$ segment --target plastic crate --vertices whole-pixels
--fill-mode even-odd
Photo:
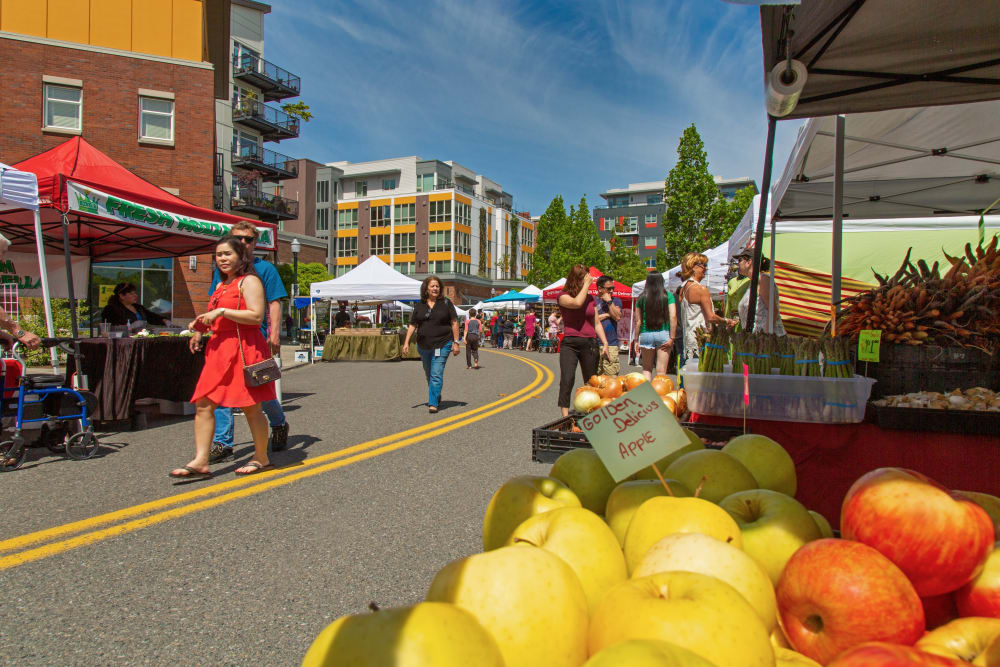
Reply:
[[[750,374],[749,379],[750,403],[745,412],[748,419],[821,423],[858,423],[864,420],[866,405],[876,380],[856,375],[852,378],[829,378]],[[744,379],[741,373],[727,373],[684,372],[683,376],[688,395],[688,408],[695,413],[742,419],[744,413]]]
[[[979,386],[1000,391],[1000,355],[991,355],[977,348],[963,347],[943,347],[927,345],[912,346],[887,344],[883,343],[880,350],[881,361],[877,363],[857,362],[857,371],[876,380],[879,384],[872,390],[872,398],[922,391],[948,392],[958,387],[965,388]]]
[[[967,435],[984,435],[1000,437],[1000,412],[973,411],[881,406],[873,405],[878,426],[885,429],[908,430],[953,433]]]

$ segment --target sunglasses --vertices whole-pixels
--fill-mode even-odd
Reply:
[[[234,235],[233,234],[233,238],[240,239],[243,243],[248,244],[255,243],[256,239],[252,236]]]
[[[703,263],[697,263],[693,266],[699,266],[703,268],[707,269],[707,264]]]

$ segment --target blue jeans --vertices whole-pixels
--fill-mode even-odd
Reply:
[[[221,445],[225,448],[232,448],[234,443],[234,422],[232,408],[218,407],[215,411],[215,433],[212,441]],[[280,403],[277,399],[262,402],[261,407],[268,419],[269,424],[272,428],[286,424],[285,416]]]
[[[417,346],[418,352],[421,358],[428,384],[428,407],[438,407],[443,384],[443,378],[445,365],[453,347],[453,342],[449,340],[440,350],[439,356],[434,355],[435,349],[427,349]]]

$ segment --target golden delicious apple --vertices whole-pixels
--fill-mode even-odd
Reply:
[[[635,513],[626,533],[624,548],[627,568],[631,574],[650,548],[665,536],[677,533],[702,533],[738,548],[742,547],[742,540],[738,524],[719,506],[701,498],[671,497],[660,496],[644,501]]]
[[[633,573],[632,579],[668,571],[680,571],[695,572],[715,577],[729,584],[740,593],[758,613],[766,629],[770,632],[777,626],[777,605],[773,586],[766,572],[749,556],[740,549],[700,533],[678,533],[665,537],[653,545],[646,553]]]
[[[302,662],[302,667],[383,667],[390,664],[396,667],[458,667],[477,666],[504,667],[503,657],[495,640],[470,613],[452,604],[436,602],[423,602],[410,607],[385,609],[372,613],[343,616],[326,627],[314,640]]]
[[[986,651],[1000,636],[1000,619],[981,617],[966,617],[956,619],[925,634],[914,644],[915,648],[925,652],[961,660],[976,665],[995,667],[986,661]]]
[[[551,468],[549,476],[562,482],[576,494],[583,507],[599,515],[603,514],[609,496],[616,484],[594,449],[574,449],[561,454]]]
[[[638,480],[622,482],[610,493],[605,510],[605,519],[621,545],[623,546],[627,529],[635,512],[642,503],[653,497],[670,495],[657,478],[656,480]],[[666,481],[674,497],[691,497],[691,491],[678,481],[667,479]]]
[[[678,458],[666,469],[664,476],[679,480],[697,493],[697,489],[701,486],[699,497],[712,502],[718,502],[727,496],[739,491],[757,488],[756,480],[745,466],[734,458],[720,451],[707,449],[688,453]]]
[[[697,573],[674,571],[629,580],[611,589],[600,603],[591,620],[589,646],[592,655],[619,642],[631,639],[656,639],[669,641],[689,650],[720,667],[774,667],[775,659],[767,631],[757,613],[743,597],[728,584],[714,577]]]
[[[515,528],[530,516],[566,506],[581,507],[580,499],[564,483],[548,477],[532,476],[519,476],[507,481],[498,489],[489,502],[484,519],[483,530],[483,543],[485,551],[498,548],[504,545]]]
[[[809,514],[811,515],[815,522],[822,538],[833,538],[834,534],[831,526],[827,519],[820,513],[809,509]]]
[[[776,584],[786,563],[797,550],[807,542],[820,538],[819,528],[807,509],[795,499],[779,492],[766,489],[754,489],[733,494],[722,500],[719,505],[730,514],[739,525],[742,535],[743,550],[762,566],[774,584]]]
[[[673,643],[660,640],[627,640],[608,647],[591,657],[583,667],[717,667],[710,662],[696,654]]]
[[[656,462],[656,467],[662,474],[669,466],[674,461],[681,456],[688,453],[705,449],[705,446],[699,437],[686,427],[682,427],[682,429],[688,437],[691,443],[682,447]],[[648,466],[635,473],[635,479],[659,479],[655,472]]]
[[[790,643],[784,633],[779,623],[772,631],[770,637],[771,644],[775,648],[791,648]]]
[[[998,540],[1000,540],[1000,498],[986,493],[967,491],[959,491],[958,493],[981,507],[987,513],[994,523],[995,533]]]
[[[531,517],[517,527],[507,544],[526,544],[542,548],[561,558],[571,567],[578,577],[588,601],[588,607],[591,613],[607,590],[628,578],[622,549],[608,526],[599,516],[584,508],[561,508]]]
[[[430,586],[426,600],[452,603],[470,612],[496,641],[507,667],[526,667],[540,665],[555,667],[578,667],[587,659],[588,609],[586,597],[578,577],[562,559],[543,549],[523,544],[488,551],[451,562],[438,572]]]
[[[775,647],[776,667],[822,667],[820,664],[802,654],[790,649],[781,647]]]
[[[767,436],[755,434],[745,434],[732,439],[722,448],[723,452],[739,460],[751,473],[755,479],[759,488],[775,490],[794,497],[797,489],[797,478],[793,459],[781,445]]]

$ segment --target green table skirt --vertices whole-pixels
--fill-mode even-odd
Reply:
[[[389,361],[403,359],[419,359],[415,343],[411,344],[410,353],[404,357],[402,353],[402,347],[405,334],[372,335],[368,334],[357,335],[345,334],[327,335],[325,340],[322,359],[326,361]]]

